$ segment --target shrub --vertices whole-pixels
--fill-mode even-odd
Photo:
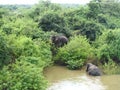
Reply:
[[[103,72],[106,74],[120,74],[120,69],[119,65],[114,62],[110,59],[107,64],[106,62],[103,66]]]
[[[63,62],[68,65],[68,68],[71,69],[78,69],[82,67],[90,56],[92,57],[93,56],[92,49],[86,38],[82,36],[74,36],[76,37],[72,37],[69,43],[65,46],[59,49],[59,50],[55,58],[55,59],[59,61],[59,60]]]
[[[5,36],[3,37],[4,36],[0,36],[1,37],[0,42],[1,40],[0,51],[1,49],[0,56],[0,66],[3,67],[1,66],[6,65],[10,63],[15,63],[16,60],[20,60],[18,59],[21,58],[24,60],[24,59],[27,60],[25,59],[37,60],[41,62],[44,62],[43,67],[48,66],[51,62],[52,55],[51,52],[50,48],[50,44],[47,43],[43,41],[39,40],[37,42],[37,40],[33,42],[31,39],[25,36],[18,36],[11,34],[13,35],[8,35],[8,38],[5,38]],[[41,65],[40,62],[39,64]]]
[[[97,23],[96,22],[91,20],[92,21],[89,21],[84,19],[82,20],[78,23],[78,25],[73,24],[75,25],[73,25],[75,30],[76,27],[79,31],[79,33],[77,30],[77,34],[85,35],[87,39],[91,40],[89,41],[94,41],[101,35],[104,28],[101,24]]]
[[[40,56],[41,54],[42,52],[43,54],[44,49],[48,49],[49,54],[50,53],[49,49],[50,51],[50,45],[45,43],[46,42],[39,40],[38,42],[37,40],[33,42],[34,41],[30,40],[32,39],[25,36],[21,36],[11,35],[7,36],[10,37],[6,40],[8,40],[9,47],[12,47],[13,50],[16,55],[16,56],[20,57],[18,56]],[[41,49],[43,50],[40,50]]]
[[[60,16],[59,14],[55,13],[51,12],[53,13],[48,13],[42,16],[42,17],[39,22],[39,25],[38,26],[42,28],[43,31],[52,31],[60,33],[64,33],[66,36],[70,36],[70,30],[66,27],[67,25],[65,20],[64,17]]]
[[[97,37],[98,38],[102,33],[102,30],[105,28],[103,26],[93,21],[83,21],[81,24],[82,30],[81,28],[81,33],[82,35],[86,35],[87,38],[91,41],[95,41]]]
[[[15,62],[3,67],[0,72],[0,79],[1,77],[0,84],[0,90],[34,90],[46,90],[47,84],[47,83],[44,77],[43,76],[43,70],[46,66],[50,65],[51,61],[51,57],[52,57],[50,49],[50,45],[47,43],[43,41],[39,40],[34,41],[34,42],[29,38],[25,36],[18,36],[11,34],[13,35],[8,35],[8,38],[4,40],[4,37],[1,42],[2,42],[6,41],[7,42],[0,45],[2,45],[2,49],[6,50],[8,49],[4,49],[3,46],[8,47],[11,49],[10,54],[9,56],[13,58],[12,59],[14,58]],[[6,60],[10,60],[10,59],[5,57],[3,60],[6,58]],[[9,51],[5,51],[3,52],[7,52]]]
[[[11,62],[13,57],[12,58],[12,53],[10,53],[11,51],[11,49],[8,45],[7,38],[6,39],[7,36],[1,32],[0,33],[0,68],[1,68],[5,65],[7,65]]]
[[[37,51],[38,50],[39,50],[37,58],[38,57],[40,57],[42,61],[46,62],[45,63],[44,67],[48,66],[52,63],[51,58],[52,60],[52,55],[51,48],[50,44],[45,42],[38,39],[39,40],[37,40],[34,42],[38,47]]]
[[[16,62],[16,64],[13,64],[3,68],[0,72],[0,90],[46,90],[47,84],[47,83],[43,76],[41,68],[36,67],[36,66],[29,63],[26,63],[25,61],[23,62]]]
[[[119,63],[120,63],[120,49],[119,51],[120,47],[119,49],[120,45],[119,47],[120,43],[120,37],[119,32],[120,34],[119,28],[118,30],[108,31],[103,33],[103,34],[99,39],[97,43],[99,44],[98,48],[97,52],[98,51],[97,55],[99,59],[100,60],[104,63],[105,62],[107,62],[111,59],[116,62]]]

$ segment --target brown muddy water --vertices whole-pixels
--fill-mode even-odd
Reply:
[[[49,82],[50,84],[48,88],[46,89],[49,90],[120,90],[120,75],[107,75],[99,76],[95,77],[87,75],[85,71],[86,70],[68,70],[66,67],[62,66],[53,66],[51,67],[50,67],[45,70],[44,74],[46,78]]]

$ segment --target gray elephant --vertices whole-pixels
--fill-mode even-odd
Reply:
[[[53,35],[55,36],[52,36],[51,40],[52,42],[55,46],[56,47],[61,47],[68,43],[68,38],[65,36],[59,36]]]
[[[99,68],[95,65],[91,63],[88,63],[87,66],[86,71],[89,75],[94,76],[101,76],[102,74],[102,73]]]

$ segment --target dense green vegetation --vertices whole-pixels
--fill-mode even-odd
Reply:
[[[93,54],[92,48],[89,43],[87,39],[85,37],[81,36],[76,36],[71,38],[69,43],[65,46],[62,48],[60,48],[55,58],[55,60],[59,60],[57,61],[62,62],[68,65],[69,69],[78,69],[82,67],[85,63],[87,60],[87,58],[89,58],[94,55]]]
[[[93,0],[88,4],[83,6],[81,5],[64,5],[54,4],[49,1],[40,1],[40,3],[32,6],[20,5],[1,5],[0,8],[0,90],[46,90],[48,84],[44,77],[43,72],[45,68],[55,63],[65,65],[70,69],[81,69],[86,63],[91,62],[101,66],[105,74],[120,74],[120,34],[120,0]],[[52,35],[63,35],[67,36],[69,40],[68,44],[62,47],[57,48],[52,44],[50,39]]]

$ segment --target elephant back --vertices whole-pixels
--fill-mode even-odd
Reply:
[[[96,76],[101,76],[102,74],[100,69],[95,65],[91,63],[89,63],[88,62],[86,71],[89,75]]]
[[[63,36],[52,36],[52,38],[51,39],[53,44],[57,47],[61,47],[65,45],[66,43],[67,45],[68,39],[67,37],[62,35]]]

